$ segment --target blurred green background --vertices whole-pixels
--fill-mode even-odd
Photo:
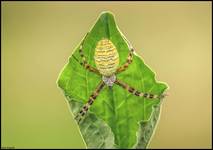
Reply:
[[[1,36],[2,40],[1,63],[2,71],[1,84],[2,90],[1,113],[2,129],[1,127],[2,147],[29,148],[86,148],[62,92],[56,85],[56,81],[59,74],[74,49],[78,44],[88,30],[92,27],[100,13],[105,10],[109,10],[115,14],[117,23],[123,33],[135,48],[137,53],[142,56],[144,60],[157,74],[157,80],[165,82],[170,86],[169,95],[164,101],[161,113],[161,118],[159,122],[155,133],[151,141],[149,148],[210,148],[212,139],[211,116],[212,109],[211,104],[211,34],[212,30],[211,25],[212,2],[2,2],[2,24],[1,28],[2,32]]]

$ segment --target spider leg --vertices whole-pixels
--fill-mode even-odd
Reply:
[[[79,49],[79,53],[82,59],[82,62],[79,63],[86,69],[97,74],[100,74],[98,70],[97,69],[93,67],[89,64],[88,63],[85,56],[84,57],[83,49],[83,45],[86,38],[89,33],[87,33],[82,42]]]
[[[121,66],[118,68],[117,67],[116,73],[119,73],[126,70],[128,67],[130,63],[131,65],[133,58],[134,48],[133,47],[127,39],[123,36],[123,38],[127,41],[129,49],[130,49],[130,51],[127,58],[126,62]]]
[[[103,81],[101,81],[94,92],[90,95],[89,99],[85,105],[84,103],[84,105],[77,115],[76,115],[75,119],[76,119],[79,124],[80,122],[84,116],[87,112],[90,107],[93,103],[99,94],[102,89],[104,88],[105,84]]]
[[[127,84],[117,79],[116,79],[115,83],[120,86],[127,90],[129,92],[135,95],[136,96],[143,97],[149,99],[156,99],[157,98],[162,99],[166,96],[168,96],[166,94],[158,95],[153,94],[149,93],[146,93],[140,92],[132,87],[131,87]]]

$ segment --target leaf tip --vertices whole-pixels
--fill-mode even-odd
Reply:
[[[100,15],[100,17],[103,17],[110,16],[114,17],[114,15],[111,11],[105,10],[107,11],[102,11]]]
[[[108,15],[113,15],[113,13],[111,11],[105,10],[101,12],[101,15],[105,15],[103,14]]]

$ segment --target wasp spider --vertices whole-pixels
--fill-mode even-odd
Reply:
[[[82,108],[76,116],[75,119],[77,120],[78,124],[82,119],[99,94],[102,89],[103,89],[105,85],[111,87],[115,84],[119,85],[119,86],[138,97],[143,97],[149,99],[161,99],[165,97],[166,96],[165,94],[159,95],[157,95],[149,93],[144,93],[139,91],[120,80],[116,79],[116,74],[126,70],[133,60],[133,56],[134,50],[132,46],[127,40],[124,36],[124,38],[127,42],[130,50],[127,58],[125,63],[121,66],[119,68],[119,57],[118,52],[112,41],[106,38],[104,38],[97,42],[97,43],[94,56],[95,62],[97,69],[88,64],[83,52],[83,47],[84,41],[86,38],[87,34],[83,40],[80,46],[79,51],[82,60],[80,63],[84,68],[88,70],[101,76],[102,76],[102,80],[98,85],[95,90],[90,96],[87,102]]]

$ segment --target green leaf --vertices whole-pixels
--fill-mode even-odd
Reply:
[[[130,93],[118,85],[114,84],[112,88],[105,86],[89,110],[83,121],[79,126],[83,138],[88,148],[146,148],[153,133],[159,115],[161,103],[162,100],[156,99],[152,100],[136,96]],[[81,66],[77,60],[81,61],[81,58],[78,51],[79,51],[80,43],[69,59],[69,61],[63,69],[58,79],[58,85],[63,91],[70,105],[72,113],[76,115],[82,107],[88,100],[89,97],[102,79],[100,76],[88,71]],[[103,12],[98,19],[86,38],[83,47],[83,51],[89,64],[95,67],[94,52],[97,42],[103,38],[107,38],[111,40],[118,50],[120,62],[119,65],[125,64],[129,50],[128,46],[116,24],[113,15],[108,12]],[[116,75],[118,79],[133,87],[139,91],[160,95],[167,89],[167,85],[156,81],[154,72],[149,68],[137,54],[134,54],[133,61],[125,71]]]

